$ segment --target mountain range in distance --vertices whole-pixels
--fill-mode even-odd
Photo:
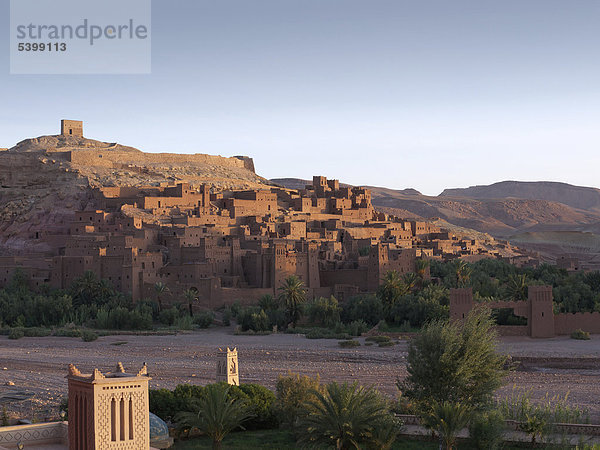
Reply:
[[[471,229],[509,240],[516,245],[538,251],[543,255],[552,259],[567,254],[591,262],[600,261],[600,189],[576,186],[565,183],[541,181],[537,182],[503,181],[494,184],[464,188],[446,189],[438,196],[426,196],[414,189],[396,190],[382,187],[366,186],[372,193],[372,203],[379,210],[404,218],[427,219],[439,219],[459,227]],[[307,180],[288,178],[270,179],[274,183],[288,188],[299,189],[312,182]]]

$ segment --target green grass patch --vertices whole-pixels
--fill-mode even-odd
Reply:
[[[232,433],[225,437],[222,443],[222,448],[230,450],[245,450],[252,448],[270,450],[288,450],[296,449],[295,440],[293,436],[289,431],[276,429],[277,430],[263,430]],[[171,449],[175,450],[212,449],[212,440],[207,437],[201,437],[196,439],[177,441]]]
[[[357,347],[361,345],[360,342],[359,342],[355,340],[345,340],[343,341],[339,341],[338,344],[340,347],[345,348],[352,348]]]
[[[389,341],[385,342],[380,342],[378,345],[378,347],[391,347],[395,345],[396,344],[392,341]]]
[[[229,450],[245,450],[254,448],[258,449],[273,450],[292,450],[298,448],[296,442],[292,433],[286,430],[275,429],[273,430],[242,431],[229,434],[222,442],[222,448]],[[401,437],[396,441],[392,447],[393,450],[439,450],[439,442],[421,439],[412,439]],[[201,437],[188,440],[184,440],[176,441],[171,450],[193,450],[212,449],[212,441],[206,437]],[[457,450],[471,450],[474,448],[466,442],[458,442]],[[524,447],[507,446],[502,447],[506,450],[513,450]]]

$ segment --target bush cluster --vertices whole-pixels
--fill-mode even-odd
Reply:
[[[572,339],[581,340],[590,340],[590,333],[585,331],[581,329],[578,329],[571,333],[571,337]]]
[[[228,394],[231,399],[243,400],[250,410],[253,416],[249,421],[245,422],[244,427],[249,430],[276,428],[278,423],[277,416],[274,408],[275,394],[267,388],[257,384],[240,384],[240,386],[231,386]],[[150,411],[165,420],[176,421],[177,414],[181,412],[196,412],[198,400],[206,396],[206,386],[185,384],[178,386],[172,391],[166,389],[150,390],[149,395]]]

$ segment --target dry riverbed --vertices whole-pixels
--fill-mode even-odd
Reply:
[[[38,419],[57,418],[59,402],[67,390],[66,378],[68,363],[73,363],[85,373],[96,367],[103,371],[111,371],[120,360],[130,372],[136,371],[146,361],[152,379],[150,383],[152,388],[172,388],[181,383],[205,384],[214,381],[216,369],[216,352],[219,347],[238,347],[241,382],[259,383],[273,389],[278,376],[289,371],[310,375],[320,374],[322,381],[355,381],[373,385],[390,396],[397,395],[396,380],[406,377],[406,361],[407,341],[401,341],[393,347],[362,346],[351,349],[340,349],[337,340],[309,340],[300,335],[279,334],[264,336],[235,336],[230,329],[219,328],[209,330],[166,336],[106,336],[88,344],[79,339],[51,337],[10,340],[0,335],[0,398],[8,393],[25,391],[33,396],[27,401],[3,403],[11,415]],[[543,340],[518,337],[501,338],[499,350],[512,355],[514,361],[520,361],[519,368],[508,376],[506,386],[500,391],[500,395],[509,394],[514,388],[530,391],[533,399],[542,399],[547,393],[551,396],[569,394],[569,403],[589,410],[595,423],[600,416],[600,336],[593,336],[591,341],[577,341],[564,337]]]

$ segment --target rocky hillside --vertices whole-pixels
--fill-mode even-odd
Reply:
[[[600,212],[600,189],[570,185],[570,184],[554,182],[528,182],[505,181],[489,185],[455,189],[445,189],[439,196],[454,197],[460,197],[478,199],[504,199],[509,198],[535,200],[544,200],[561,203],[577,209],[591,210]]]
[[[189,155],[145,153],[132,147],[70,136],[44,136],[25,140],[11,148],[0,152],[0,254],[44,251],[48,249],[35,238],[46,233],[65,229],[74,211],[87,208],[93,208],[91,188],[102,186],[134,186],[183,181],[196,185],[204,183],[223,188],[252,188],[266,185],[268,181],[255,174],[252,159],[245,157],[227,158],[201,154]]]

